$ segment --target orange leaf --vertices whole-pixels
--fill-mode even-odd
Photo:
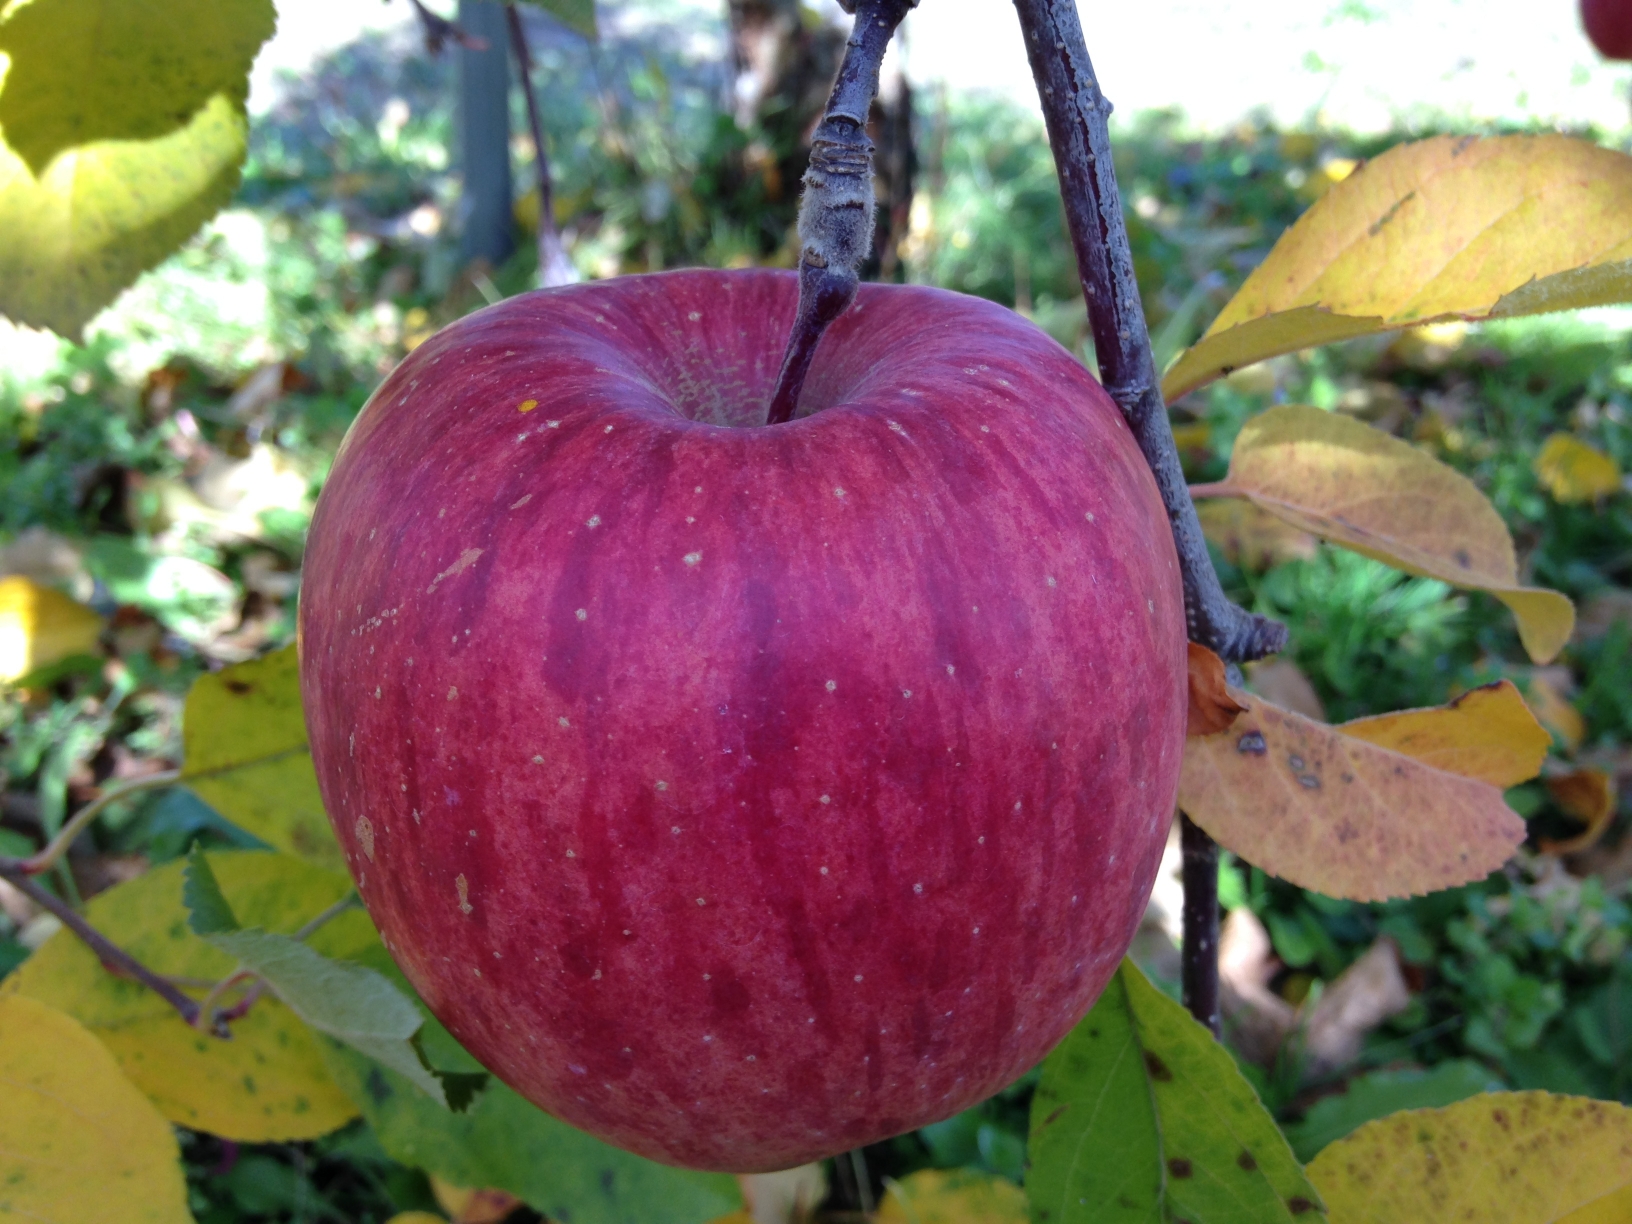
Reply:
[[[1466,692],[1447,706],[1405,711],[1355,720],[1341,725],[1342,733],[1396,751],[1439,769],[1507,788],[1538,775],[1552,739],[1532,714],[1513,683],[1504,680]]]
[[[1612,822],[1616,812],[1616,790],[1614,778],[1600,769],[1583,768],[1568,773],[1546,779],[1545,785],[1555,802],[1571,817],[1582,822],[1586,827],[1579,835],[1560,841],[1542,839],[1538,847],[1545,853],[1557,855],[1571,854],[1588,848],[1597,842]]]
[[[1227,730],[1244,708],[1231,697],[1228,691],[1224,664],[1216,653],[1191,641],[1188,646],[1189,701],[1187,736],[1209,735]]]
[[[1196,345],[1181,356],[1162,382],[1167,402],[1225,373],[1274,355],[1350,337],[1449,319],[1477,319],[1558,311],[1627,300],[1632,294],[1632,157],[1582,140],[1550,136],[1484,138],[1444,136],[1398,146],[1362,166],[1330,190],[1285,233]]]
[[[1194,496],[1242,496],[1289,524],[1410,573],[1432,577],[1456,586],[1489,591],[1511,609],[1527,652],[1539,662],[1552,658],[1568,640],[1574,624],[1573,605],[1559,593],[1520,585],[1513,543],[1501,517],[1472,481],[1421,450],[1358,421],[1302,404],[1275,407],[1250,419],[1237,437],[1225,483],[1191,489]]]
[[[1503,802],[1501,790],[1489,783],[1455,774],[1274,706],[1258,697],[1231,689],[1229,694],[1247,707],[1227,732],[1186,741],[1178,805],[1221,844],[1274,875],[1330,896],[1369,901],[1429,892],[1480,879],[1500,865],[1524,839],[1525,823]]]

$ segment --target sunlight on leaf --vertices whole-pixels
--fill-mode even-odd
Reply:
[[[1557,136],[1456,137],[1447,135],[1397,146],[1365,164],[1325,194],[1280,239],[1199,341],[1167,373],[1162,386],[1168,402],[1234,369],[1283,353],[1351,337],[1452,318],[1480,319],[1574,309],[1632,300],[1632,157],[1576,138]]]
[[[335,1086],[312,1034],[281,1001],[264,997],[232,1026],[232,1040],[219,1039],[189,1027],[167,1004],[139,984],[107,973],[93,954],[68,931],[59,931],[0,985],[0,994],[24,994],[70,1013],[106,1043],[124,1071],[173,1122],[228,1138],[251,1142],[304,1139],[327,1133],[356,1115],[350,1100]],[[183,863],[177,860],[96,896],[87,906],[87,917],[112,940],[161,974],[214,982],[233,970],[236,960],[190,932],[183,903]],[[211,852],[207,858],[240,920],[274,931],[292,932],[351,891],[349,876],[327,872],[286,856],[260,852]],[[313,934],[310,945],[328,956],[356,958],[380,947],[366,913],[352,909]]]
[[[183,781],[226,818],[274,847],[331,870],[345,870],[344,856],[325,815],[310,754],[300,698],[297,653],[292,645],[262,657],[200,678],[188,693],[183,722],[184,761]]]
[[[0,1218],[66,1224],[192,1224],[176,1136],[163,1116],[125,1076],[101,1042],[71,1017],[31,998],[0,996],[0,1078],[4,1104],[0,1108]]]
[[[65,595],[20,576],[0,578],[0,683],[9,683],[36,670],[80,654],[96,654],[104,621],[94,611]]]
[[[1353,720],[1338,727],[1343,734],[1401,753],[1443,771],[1480,780],[1505,789],[1537,776],[1551,746],[1551,737],[1536,719],[1512,682],[1504,680],[1468,691],[1444,707],[1410,710]]]
[[[1476,778],[1461,776],[1277,707],[1250,693],[1230,691],[1247,709],[1226,733],[1186,740],[1178,806],[1225,847],[1273,875],[1332,897],[1370,901],[1425,893],[1480,879],[1505,862],[1525,837],[1525,824],[1504,802],[1501,788]],[[1420,711],[1404,725],[1437,760],[1484,760],[1481,753],[1461,754],[1454,746],[1462,735],[1477,738],[1483,731],[1455,711]]]
[[[891,1182],[874,1218],[877,1224],[1028,1224],[1029,1216],[1026,1195],[1020,1187],[1003,1177],[971,1169],[940,1170],[925,1169]]]
[[[1592,447],[1567,433],[1551,434],[1534,458],[1532,468],[1540,482],[1557,501],[1565,504],[1595,501],[1619,492],[1621,487],[1621,472],[1614,458]]]
[[[1294,526],[1405,571],[1463,587],[1488,591],[1513,610],[1526,651],[1539,663],[1552,659],[1568,640],[1574,624],[1574,608],[1562,594],[1520,585],[1512,539],[1496,510],[1470,480],[1423,451],[1349,417],[1302,405],[1285,405],[1251,418],[1238,436],[1225,481],[1192,489],[1197,497],[1224,496],[1243,497]]]
[[[1309,1166],[1309,1175],[1327,1200],[1333,1224],[1398,1224],[1402,1221],[1476,1220],[1485,1224],[1606,1224],[1628,1218],[1618,1212],[1632,1202],[1632,1110],[1619,1104],[1540,1092],[1482,1094],[1442,1108],[1405,1112],[1373,1121],[1323,1150]]]

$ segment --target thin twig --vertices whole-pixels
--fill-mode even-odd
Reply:
[[[798,310],[767,417],[767,425],[791,421],[815,350],[825,330],[853,302],[859,283],[859,271],[875,240],[872,146],[865,128],[877,92],[882,58],[895,29],[916,0],[861,0],[846,7],[855,14],[854,26],[823,118],[814,133],[798,223],[801,246]]]
[[[189,1025],[194,1025],[199,1012],[198,1004],[179,990],[173,983],[150,969],[111,942],[70,906],[33,880],[28,874],[10,863],[0,863],[0,875],[36,904],[54,915],[96,954],[105,967],[136,980],[156,993],[174,1008]]]
[[[1186,815],[1180,813],[1183,892],[1182,915],[1182,1002],[1195,1018],[1209,1028],[1215,1037],[1221,1036],[1220,985],[1218,954],[1220,919],[1218,899],[1219,848],[1216,842]]]
[[[505,4],[511,47],[518,65],[519,78],[526,103],[538,177],[539,209],[537,244],[540,286],[546,288],[576,283],[580,278],[565,250],[555,226],[552,177],[544,139],[540,113],[531,78],[532,60],[521,18],[515,2]]]
[[[137,793],[174,784],[181,778],[180,770],[168,770],[131,781],[127,785],[103,794],[74,813],[47,845],[33,855],[20,859],[0,858],[0,866],[15,868],[31,875],[42,874],[56,864],[80,833],[110,805]]]

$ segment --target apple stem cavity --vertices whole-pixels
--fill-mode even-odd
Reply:
[[[799,306],[767,417],[767,425],[790,422],[817,346],[827,327],[847,309],[856,295],[860,268],[871,249],[874,235],[873,144],[867,134],[867,119],[878,90],[881,61],[895,29],[916,0],[840,0],[856,19],[823,119],[815,129],[798,220],[801,245]]]
[[[511,49],[516,60],[522,92],[525,97],[538,177],[539,209],[537,235],[539,287],[549,288],[576,283],[580,278],[565,250],[555,225],[553,199],[552,176],[543,135],[541,117],[531,78],[532,60],[522,21],[515,2],[505,5]]]
[[[1067,223],[1077,261],[1103,386],[1122,411],[1155,478],[1171,523],[1182,576],[1189,638],[1234,665],[1279,652],[1287,642],[1286,626],[1235,606],[1224,593],[1211,562],[1175,444],[1150,345],[1114,169],[1108,124],[1112,106],[1102,93],[1088,53],[1074,0],[1014,0],[1057,168]],[[1184,896],[1182,957],[1185,1005],[1215,1036],[1219,1035],[1217,866],[1219,849],[1209,836],[1181,813]]]

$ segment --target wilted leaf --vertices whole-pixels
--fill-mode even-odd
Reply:
[[[1249,420],[1236,440],[1226,481],[1192,490],[1196,496],[1241,496],[1297,527],[1408,572],[1492,593],[1515,613],[1522,642],[1534,660],[1547,662],[1568,642],[1575,616],[1569,600],[1556,592],[1520,586],[1512,541],[1500,516],[1471,481],[1421,450],[1350,418],[1299,404],[1273,408]]]
[[[1502,1084],[1485,1066],[1471,1060],[1461,1059],[1440,1063],[1430,1070],[1416,1069],[1373,1072],[1350,1079],[1343,1092],[1318,1099],[1309,1109],[1303,1119],[1284,1128],[1296,1155],[1306,1162],[1331,1143],[1353,1132],[1361,1125],[1399,1111],[1445,1106],[1486,1091],[1499,1090]]]
[[[1027,1198],[1021,1188],[1005,1178],[971,1169],[940,1170],[925,1169],[891,1182],[874,1218],[877,1224],[1029,1224]]]
[[[89,608],[51,588],[40,586],[23,576],[0,578],[0,683],[9,683],[36,670],[79,654],[96,653],[104,621]]]
[[[1181,1218],[1200,1224],[1320,1220],[1319,1199],[1270,1116],[1225,1049],[1178,1004],[1155,989],[1126,959],[1093,1009],[1046,1059],[1031,1110],[1029,1193],[1036,1219],[1061,1224],[1161,1224]]]
[[[1533,470],[1543,485],[1558,502],[1567,503],[1594,501],[1618,492],[1621,486],[1621,473],[1614,458],[1590,446],[1567,433],[1558,432],[1550,436],[1532,462]]]
[[[313,1138],[356,1116],[350,1100],[336,1087],[310,1031],[278,1000],[264,997],[232,1025],[232,1040],[222,1040],[189,1027],[168,1005],[140,984],[110,974],[69,931],[59,931],[0,985],[0,994],[24,994],[70,1013],[106,1043],[124,1071],[173,1122],[228,1138],[252,1142]],[[233,970],[235,959],[190,932],[183,903],[183,862],[167,864],[96,896],[87,905],[87,918],[114,941],[159,973],[214,982]],[[259,852],[211,852],[207,858],[240,919],[274,931],[294,931],[352,890],[351,880],[282,855]],[[357,909],[344,913],[311,936],[311,945],[330,956],[356,957],[380,946],[366,914]]]
[[[1248,709],[1223,734],[1187,740],[1181,775],[1178,805],[1221,844],[1273,875],[1333,897],[1370,901],[1429,892],[1479,879],[1502,864],[1525,837],[1525,823],[1505,804],[1499,787],[1447,771],[1274,706],[1255,695],[1230,690]],[[1447,725],[1460,725],[1453,711]]]
[[[1278,242],[1194,347],[1181,356],[1162,382],[1168,402],[1228,371],[1274,355],[1355,336],[1453,318],[1479,319],[1573,309],[1632,299],[1632,158],[1581,140],[1552,135],[1481,138],[1444,136],[1398,146],[1367,163],[1324,195]]]
[[[1243,708],[1228,694],[1224,665],[1220,657],[1204,646],[1190,642],[1188,646],[1188,703],[1187,735],[1193,736],[1213,734],[1227,729]]]
[[[597,38],[597,26],[594,0],[526,0],[532,4],[551,14],[568,27],[593,41]]]
[[[1616,814],[1616,790],[1614,777],[1605,771],[1594,768],[1583,768],[1545,779],[1545,785],[1550,795],[1563,811],[1586,826],[1577,836],[1562,840],[1541,839],[1539,847],[1544,853],[1560,855],[1577,853],[1594,845],[1610,827]]]
[[[493,1081],[464,1114],[450,1112],[411,1088],[405,1079],[343,1046],[328,1041],[324,1047],[336,1077],[361,1108],[389,1156],[458,1185],[492,1187],[512,1193],[551,1219],[571,1219],[574,1224],[700,1224],[741,1208],[742,1196],[736,1180],[728,1175],[698,1173],[660,1165],[607,1145],[545,1114],[500,1083]],[[434,1020],[427,1020],[423,1036],[432,1065],[460,1072],[480,1069]]]
[[[1203,501],[1196,507],[1204,536],[1218,548],[1228,562],[1248,570],[1259,571],[1288,560],[1309,559],[1317,553],[1317,542],[1314,536],[1290,525],[1245,499],[1215,499]]]
[[[309,749],[300,700],[297,653],[292,646],[200,678],[188,693],[183,722],[184,763],[182,780],[225,817],[273,846],[329,869],[344,870],[344,857],[324,813]]]
[[[1353,720],[1339,726],[1342,733],[1403,754],[1440,770],[1479,780],[1504,789],[1537,776],[1551,746],[1551,738],[1535,717],[1511,681],[1504,680],[1466,692],[1444,707],[1410,710]]]
[[[4,1105],[0,1109],[0,1218],[61,1224],[191,1224],[187,1188],[173,1131],[162,1115],[121,1072],[113,1057],[94,1036],[68,1015],[26,997],[0,997],[0,1083],[4,1088]]]
[[[1625,1207],[1632,1187],[1632,1110],[1619,1104],[1539,1092],[1482,1094],[1442,1108],[1411,1111],[1373,1121],[1323,1150],[1309,1166],[1309,1175],[1326,1198],[1334,1224],[1398,1224],[1402,1221],[1478,1220],[1480,1224],[1607,1224],[1627,1217],[1606,1213],[1609,1199]]]
[[[1573,677],[1568,667],[1534,668],[1526,679],[1526,702],[1531,711],[1566,751],[1572,753],[1579,748],[1587,732],[1585,719],[1569,700],[1568,694],[1573,686]]]

